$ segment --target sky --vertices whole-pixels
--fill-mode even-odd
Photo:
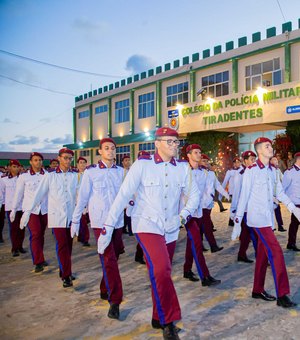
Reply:
[[[194,0],[42,0],[0,0],[0,151],[25,151],[55,152],[64,144],[73,142],[72,129],[72,110],[75,105],[75,96],[82,94],[149,69],[193,54],[221,44],[224,51],[225,42],[233,40],[236,46],[239,37],[246,36],[250,42],[252,33],[260,31],[264,40],[267,28],[275,26],[280,34],[282,22],[292,21],[293,29],[297,29],[300,16],[300,0],[214,0],[208,1]],[[49,66],[13,56],[9,53],[64,67],[99,74],[92,75]]]

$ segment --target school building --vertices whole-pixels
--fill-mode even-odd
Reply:
[[[182,144],[188,133],[206,131],[221,131],[238,134],[240,152],[250,148],[253,141],[259,136],[266,136],[272,139],[279,132],[284,131],[288,121],[300,119],[300,18],[297,23],[298,27],[293,29],[291,21],[284,23],[280,29],[273,27],[267,29],[263,38],[261,32],[252,33],[251,39],[245,36],[238,39],[237,44],[232,41],[193,54],[155,68],[99,88],[76,97],[73,112],[73,125],[74,143],[66,146],[76,151],[76,156],[85,156],[90,164],[99,161],[98,148],[100,138],[113,137],[117,144],[117,164],[124,154],[130,154],[134,161],[139,150],[154,152],[154,133],[158,127],[169,126],[178,130]]]

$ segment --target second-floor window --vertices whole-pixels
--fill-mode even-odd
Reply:
[[[80,119],[84,118],[89,117],[89,110],[84,110],[86,111],[82,111],[78,113],[78,118]]]
[[[184,82],[178,84],[167,87],[167,107],[170,107],[175,106],[178,104],[183,104],[188,103],[189,99],[189,95],[188,93],[189,87],[188,82]]]
[[[100,114],[104,112],[107,112],[108,110],[108,105],[106,104],[107,105],[103,105],[96,107],[95,108],[95,114]]]
[[[225,72],[221,72],[214,74],[208,76],[202,77],[202,88],[206,90],[206,93],[202,96],[203,100],[206,97],[215,97],[224,96],[229,94],[229,71],[223,71]]]
[[[141,95],[138,96],[138,119],[150,117],[154,116],[154,106],[155,108],[154,99],[154,92],[149,92],[151,93],[148,93]]]
[[[129,99],[124,99],[126,100],[119,101],[115,103],[115,123],[121,123],[129,121]]]

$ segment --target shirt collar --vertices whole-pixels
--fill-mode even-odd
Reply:
[[[295,163],[294,165],[294,169],[295,167],[296,171],[300,171],[300,167],[298,167]]]
[[[265,166],[258,158],[256,162],[258,166],[261,170],[262,169],[266,167]],[[270,162],[268,166],[269,168],[269,169],[273,170],[272,169]]]
[[[160,155],[159,155],[157,151],[154,155],[154,160],[156,164],[162,163],[164,162]],[[170,163],[174,166],[176,166],[176,162],[174,158],[173,156],[169,162]]]
[[[63,173],[63,171],[61,170],[59,166],[56,168],[56,173]],[[70,167],[67,172],[73,172],[72,168]]]
[[[37,173],[35,172],[34,171],[31,166],[29,171],[31,176],[32,175],[35,175]],[[39,174],[44,175],[45,173],[43,168],[42,167],[39,173]]]
[[[108,168],[106,164],[101,160],[98,162],[98,165],[100,169],[107,168]],[[116,168],[118,167],[114,164],[110,167],[112,168]]]

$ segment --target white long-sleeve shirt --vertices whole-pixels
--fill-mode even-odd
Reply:
[[[284,192],[281,182],[276,180],[276,173],[274,168],[270,166],[265,166],[259,159],[254,164],[246,169],[243,178],[241,192],[236,214],[236,218],[241,221],[245,211],[247,211],[247,225],[251,227],[261,228],[266,227],[272,227],[274,224],[274,220],[273,197],[275,197],[286,205],[291,212],[295,207],[291,200]]]
[[[16,184],[17,182],[18,176],[13,177],[11,174],[7,174],[0,178],[0,205],[1,207],[4,203],[5,205],[5,211],[11,211],[13,207],[13,199],[16,188]],[[18,205],[15,207],[17,212],[22,210],[22,201],[20,201]]]
[[[36,173],[31,169],[26,172],[21,174],[18,178],[16,183],[16,187],[13,199],[12,206],[12,210],[19,210],[17,209],[22,202],[22,210],[24,211],[29,210],[32,201],[36,191],[46,172],[43,168],[39,173]],[[47,195],[41,200],[41,202],[37,204],[32,212],[33,214],[37,214],[41,213],[42,215],[47,214],[48,206],[47,208],[48,202]]]
[[[285,192],[289,197],[295,205],[300,205],[300,167],[295,164],[294,163],[293,167],[285,171],[283,177],[282,184]]]

